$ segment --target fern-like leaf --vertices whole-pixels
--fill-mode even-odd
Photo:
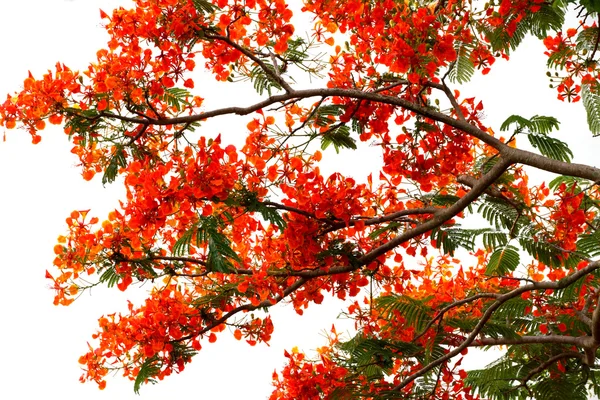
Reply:
[[[547,157],[561,161],[570,162],[573,157],[573,154],[566,143],[557,139],[541,134],[529,133],[528,138],[532,146],[540,150],[541,154]]]
[[[457,40],[455,47],[457,58],[449,73],[449,77],[452,82],[461,83],[469,82],[474,73],[475,69],[471,56],[472,46]]]
[[[595,88],[594,89],[588,84],[583,84],[581,89],[582,95],[582,99],[584,107],[586,111],[588,125],[590,130],[594,136],[600,135],[600,97],[597,92]]]
[[[202,14],[211,14],[220,9],[219,8],[219,7],[211,2],[212,1],[204,0],[192,0],[192,2],[197,11]]]
[[[158,356],[154,356],[144,361],[144,362],[140,368],[137,376],[134,383],[134,392],[138,395],[142,384],[149,383],[155,384],[157,380],[151,377],[158,375],[160,371],[160,361],[158,360]]]
[[[508,245],[503,248],[495,250],[490,257],[486,270],[486,274],[493,275],[503,275],[515,270],[519,264],[520,260],[518,250],[515,246]]]
[[[393,313],[397,312],[405,318],[407,325],[413,327],[418,331],[424,328],[431,318],[429,317],[430,309],[424,304],[425,300],[416,300],[406,296],[388,295],[390,296],[381,296],[376,301],[376,306],[381,309],[386,313],[390,314],[390,317],[393,318]]]

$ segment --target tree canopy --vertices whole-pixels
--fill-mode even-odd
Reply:
[[[338,334],[334,327],[314,358],[294,348],[286,351],[287,364],[274,373],[272,399],[478,399],[587,399],[589,393],[600,394],[600,375],[596,361],[600,344],[600,168],[574,162],[571,150],[559,131],[560,121],[551,115],[505,115],[502,109],[486,109],[480,99],[464,96],[457,89],[476,75],[487,75],[498,58],[508,59],[528,35],[540,39],[546,48],[548,79],[560,102],[580,102],[585,109],[591,137],[600,134],[599,2],[558,0],[442,1],[402,0],[305,0],[301,9],[280,0],[135,0],[131,8],[99,13],[111,39],[84,71],[76,71],[61,63],[40,78],[29,74],[20,90],[0,104],[0,126],[23,129],[38,144],[47,123],[63,126],[80,164],[83,179],[124,185],[126,195],[119,207],[105,216],[93,216],[93,210],[73,211],[54,249],[56,257],[46,276],[56,293],[55,304],[67,306],[85,291],[101,284],[122,291],[146,281],[151,288],[143,304],[129,304],[129,312],[102,316],[88,352],[79,358],[84,370],[81,381],[94,381],[103,390],[108,373],[118,370],[133,381],[134,391],[183,370],[199,351],[225,334],[253,345],[269,341],[274,328],[268,309],[280,303],[290,303],[298,314],[323,302],[326,296],[348,300],[344,315],[354,320],[356,331],[352,338]],[[355,161],[365,165],[365,177],[350,177],[345,164],[326,177],[319,167],[335,152],[350,152],[369,146],[378,150],[380,159]],[[481,370],[465,371],[460,364],[470,348],[492,348],[503,345],[504,354]],[[228,133],[205,129],[208,120],[228,119],[233,115],[245,116],[235,135],[245,135],[244,145],[234,146]],[[257,91],[254,100],[236,97],[235,88],[247,82]],[[208,78],[223,82],[224,93],[209,93],[202,87]],[[487,126],[483,112],[503,116],[501,126]],[[548,178],[542,183],[530,183],[527,173],[533,171]],[[226,107],[213,106],[216,96],[227,101]]]

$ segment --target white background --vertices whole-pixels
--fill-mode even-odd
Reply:
[[[169,377],[158,385],[142,387],[141,396],[134,396],[131,382],[119,377],[109,378],[107,388],[100,392],[94,384],[81,384],[77,381],[81,373],[77,359],[83,354],[102,314],[125,310],[127,298],[139,303],[142,293],[96,289],[66,308],[52,306],[53,295],[43,271],[52,269],[53,247],[57,236],[65,232],[65,219],[72,210],[92,208],[91,213],[101,219],[116,206],[121,190],[118,184],[103,188],[100,181],[85,182],[75,166],[77,161],[70,151],[71,145],[60,128],[52,128],[42,132],[43,140],[38,146],[31,145],[29,135],[19,130],[6,131],[6,142],[0,142],[0,241],[2,281],[0,288],[0,399],[62,398],[66,400],[85,399],[158,399],[186,397],[197,399],[259,399],[269,397],[272,371],[284,366],[283,349],[296,346],[308,351],[324,344],[322,332],[329,329],[342,304],[332,301],[323,306],[312,306],[303,317],[297,317],[290,306],[274,309],[275,332],[270,346],[251,347],[221,334],[216,344],[203,343],[203,349],[182,375]],[[10,1],[2,0],[0,6],[0,96],[19,90],[29,69],[37,77],[60,61],[77,70],[83,70],[107,40],[100,24],[99,7],[108,13],[116,6],[127,2],[112,0],[30,0]],[[571,143],[576,161],[598,166],[598,139],[592,139],[586,127],[582,104],[570,105],[556,101],[556,92],[548,88],[542,44],[531,40],[514,55],[510,63],[499,60],[485,79],[477,79],[461,92],[476,94],[485,100],[487,124],[496,129],[507,116],[517,113],[527,118],[535,114],[556,116],[562,123],[560,138]],[[197,82],[198,94],[207,98],[207,107],[229,104],[230,99],[241,100],[237,105],[247,105],[236,86],[217,91],[214,85]],[[334,164],[341,171],[363,179],[368,173],[364,157],[359,163],[355,154],[345,153],[346,158],[339,158],[322,169],[332,171]],[[228,135],[241,135],[248,119],[218,120],[226,140]],[[479,365],[491,359],[478,353],[471,361]],[[237,130],[230,129],[228,123],[237,123]]]

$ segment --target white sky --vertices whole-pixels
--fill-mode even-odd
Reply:
[[[284,365],[283,351],[296,345],[307,351],[325,343],[321,333],[330,327],[340,309],[339,303],[311,307],[300,319],[290,307],[274,309],[275,332],[270,346],[251,347],[221,334],[216,344],[207,344],[181,375],[169,377],[160,384],[143,386],[140,396],[133,395],[133,383],[117,376],[108,380],[107,388],[100,392],[94,384],[81,384],[77,381],[81,373],[77,359],[83,354],[102,314],[126,309],[126,298],[136,297],[132,290],[123,294],[117,290],[95,290],[91,296],[86,294],[69,307],[56,307],[52,305],[53,294],[44,278],[44,270],[52,270],[54,240],[67,229],[64,220],[72,210],[92,208],[92,213],[102,219],[117,204],[120,188],[116,185],[103,188],[99,180],[84,182],[75,166],[76,159],[69,151],[71,147],[61,129],[44,130],[42,144],[31,146],[29,135],[21,131],[7,131],[7,141],[0,144],[0,250],[4,284],[0,291],[0,342],[2,346],[0,374],[0,399],[62,398],[66,400],[85,399],[161,399],[188,396],[211,399],[267,398],[271,391],[271,373]],[[29,69],[37,78],[59,60],[74,69],[84,69],[107,40],[100,26],[99,7],[109,13],[115,6],[128,2],[113,0],[5,0],[0,3],[0,47],[1,51],[0,96],[19,89]],[[555,91],[548,89],[541,44],[525,46],[509,64],[499,60],[485,80],[477,80],[470,88],[485,100],[487,123],[496,129],[507,116],[515,113],[528,117],[536,114],[556,116],[562,123],[561,139],[573,144],[575,160],[598,166],[593,150],[598,147],[598,139],[590,139],[581,104],[569,105],[556,101]],[[227,104],[230,98],[241,99],[237,87],[231,86],[233,92],[213,90],[214,104]],[[354,166],[353,174],[365,175],[359,170],[366,164],[345,162],[344,167]],[[238,125],[241,133],[248,119],[242,119]],[[197,88],[215,87],[197,83]],[[210,94],[199,92],[201,96],[211,99]]]

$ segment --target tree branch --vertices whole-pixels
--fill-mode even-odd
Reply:
[[[558,281],[551,282],[547,281],[529,284],[515,289],[502,295],[488,307],[473,330],[461,344],[443,356],[433,361],[406,378],[393,389],[397,391],[405,387],[416,379],[424,375],[432,369],[461,353],[464,349],[468,347],[474,342],[481,331],[496,310],[502,306],[506,301],[519,296],[523,293],[530,291],[551,289],[555,290],[562,289],[571,285],[583,277],[599,268],[600,268],[600,261],[596,261],[591,263],[587,266]],[[585,336],[583,337],[578,337],[578,345],[586,349],[590,349],[595,345],[593,337]]]
[[[567,352],[561,353],[552,357],[535,368],[528,373],[522,380],[521,378],[522,385],[526,385],[527,381],[528,381],[536,375],[544,371],[556,362],[563,359],[572,358],[576,358],[583,359],[582,354],[577,352],[569,351],[571,352]]]
[[[573,345],[583,347],[587,342],[587,336],[577,337],[562,335],[538,335],[534,336],[524,336],[517,338],[489,338],[475,339],[468,347],[492,346],[509,345],[538,344],[562,344]]]
[[[489,298],[496,299],[500,297],[500,294],[488,293],[482,293],[454,302],[446,306],[441,310],[437,312],[433,319],[426,325],[424,329],[413,338],[412,342],[415,342],[427,332],[435,322],[437,320],[442,318],[445,313],[452,309],[477,300],[484,298]]]
[[[365,92],[354,89],[332,88],[317,88],[313,89],[295,90],[286,94],[274,95],[247,107],[226,107],[193,115],[162,119],[129,117],[107,112],[100,113],[104,117],[117,119],[131,123],[161,125],[175,125],[196,122],[213,117],[231,114],[246,115],[274,104],[288,101],[294,99],[301,99],[313,97],[339,97],[366,100],[400,107],[436,121],[446,124],[464,132],[469,135],[480,140],[498,150],[502,156],[514,163],[519,163],[554,173],[573,176],[591,180],[595,182],[600,180],[600,169],[586,165],[566,162],[552,159],[527,151],[511,147],[477,127],[467,122],[459,120],[430,108],[401,98],[370,92]]]
[[[259,58],[253,53],[249,50],[238,44],[232,40],[228,37],[220,35],[206,33],[205,36],[206,38],[219,40],[226,43],[230,46],[239,51],[247,57],[256,63],[268,76],[276,82],[288,93],[294,92],[293,88],[284,80],[278,72],[271,69]],[[274,67],[277,68],[276,64]]]
[[[480,178],[470,191],[457,201],[451,206],[436,213],[433,218],[414,228],[405,232],[379,247],[366,254],[358,260],[360,264],[364,265],[370,263],[380,256],[404,242],[420,235],[440,226],[461,212],[466,208],[482,194],[492,184],[502,175],[511,164],[509,160],[501,159],[492,167],[492,169]]]

